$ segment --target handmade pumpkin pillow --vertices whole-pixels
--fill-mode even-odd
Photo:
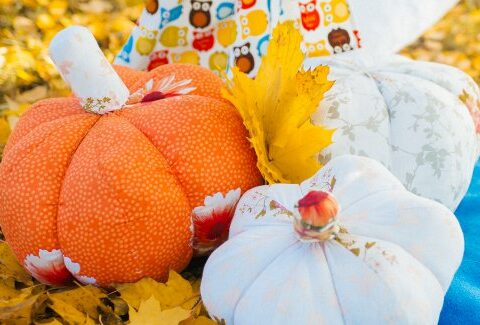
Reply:
[[[432,26],[458,2],[458,0],[425,0],[421,1],[409,0],[371,0],[367,1],[359,0],[331,0],[326,2],[317,0],[323,8],[330,6],[330,10],[332,17],[330,21],[334,26],[340,13],[342,3],[348,3],[351,14],[351,18],[360,34],[361,42],[362,47],[378,54],[395,53],[415,40],[423,34],[425,30]],[[310,0],[296,0],[300,2]],[[329,20],[328,13],[326,19]]]
[[[451,209],[455,210],[468,188],[479,151],[480,113],[478,105],[480,94],[478,87],[469,76],[453,67],[435,63],[417,62],[398,56],[379,56],[366,51],[359,51],[338,57],[307,60],[305,66],[329,65],[331,78],[335,80],[335,84],[326,96],[313,118],[314,122],[336,130],[333,136],[333,144],[321,152],[320,160],[324,161],[343,154],[357,154],[373,158],[381,162],[393,172],[409,190],[419,195],[439,201]]]
[[[300,182],[311,176],[319,168],[305,159],[305,154],[316,157],[321,165],[335,157],[346,154],[356,154],[376,159],[392,171],[409,190],[422,196],[436,200],[454,210],[464,195],[470,182],[474,164],[478,157],[478,135],[480,131],[479,89],[473,80],[466,74],[452,67],[434,63],[416,62],[399,56],[377,55],[365,50],[361,50],[336,56],[304,60],[300,49],[301,35],[291,22],[277,25],[255,80],[250,79],[237,68],[232,69],[232,76],[228,83],[228,91],[225,95],[237,108],[242,115],[258,157],[260,169],[268,182]],[[286,144],[298,139],[285,135],[292,130],[305,130],[306,137],[297,142],[295,154],[286,155]],[[326,130],[321,136],[309,135],[304,125],[311,120],[319,128]],[[321,102],[311,109],[304,100],[328,90]],[[316,75],[315,81],[308,83],[308,74]],[[327,77],[333,82],[325,82]]]
[[[236,66],[251,76],[255,76],[270,39],[271,33],[279,21],[293,20],[304,35],[303,49],[309,57],[313,57],[337,54],[361,48],[365,48],[377,53],[394,53],[418,37],[455,4],[457,0],[283,0],[262,1],[252,0],[227,0],[219,1],[197,0],[147,0],[145,8],[125,45],[114,63],[142,70],[151,69],[159,65],[178,62],[203,65],[219,74],[225,73],[229,67]]]
[[[452,212],[438,203],[412,194],[381,164],[369,158],[347,155],[333,159],[311,178],[299,185],[279,184],[254,188],[244,195],[238,205],[231,227],[229,239],[211,255],[204,269],[201,288],[202,298],[210,315],[231,324],[437,324],[445,294],[461,261],[463,253],[463,236],[458,222]]]
[[[262,178],[256,167],[256,157],[246,138],[247,133],[236,110],[220,97],[221,80],[211,72],[203,68],[187,65],[165,66],[146,74],[123,68],[118,69],[119,77],[102,55],[95,41],[86,28],[72,27],[56,35],[50,48],[52,59],[75,93],[76,97],[48,99],[35,104],[21,118],[6,148],[0,168],[0,224],[7,240],[21,263],[39,280],[50,284],[61,285],[74,277],[81,282],[105,285],[121,282],[131,282],[146,276],[164,280],[170,269],[181,271],[188,263],[192,254],[192,240],[201,246],[203,252],[213,248],[226,233],[232,216],[230,212],[239,199],[240,193],[262,183]],[[192,225],[191,214],[193,209],[204,207],[204,213],[196,215]]]

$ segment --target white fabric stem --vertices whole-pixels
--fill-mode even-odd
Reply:
[[[102,53],[93,35],[87,28],[79,26],[71,26],[59,32],[52,40],[49,49],[50,57],[65,81],[71,88],[75,95],[79,98],[84,109],[95,113],[102,114],[110,112],[122,108],[127,101],[130,95],[129,90]]]

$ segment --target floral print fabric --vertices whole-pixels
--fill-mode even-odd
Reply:
[[[319,159],[324,163],[334,157],[345,154],[355,154],[373,158],[382,163],[399,178],[409,191],[440,202],[454,211],[467,191],[478,154],[479,135],[473,117],[479,114],[478,102],[480,93],[478,87],[468,75],[452,67],[439,64],[413,61],[397,56],[379,56],[359,49],[356,54],[312,59],[306,62],[306,66],[330,65],[330,78],[335,80],[335,84],[322,102],[320,107],[313,117],[314,122],[326,127],[334,128],[333,143],[321,153]]]
[[[437,324],[444,297],[463,256],[463,235],[454,214],[441,205],[408,192],[390,172],[376,161],[356,156],[345,155],[333,159],[313,177],[299,185],[279,184],[254,188],[246,193],[239,202],[231,227],[229,240],[212,254],[204,269],[201,291],[203,300],[211,316],[226,320],[226,324],[387,324]],[[294,230],[293,222],[299,200],[313,190],[330,191],[342,207],[336,217],[341,229],[336,238],[322,242],[301,240]]]

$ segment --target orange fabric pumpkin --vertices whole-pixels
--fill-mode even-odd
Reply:
[[[5,150],[4,158],[0,166],[0,222],[6,238],[20,261],[40,280],[51,284],[60,285],[74,277],[82,282],[103,285],[114,283],[135,281],[146,276],[164,280],[170,268],[179,272],[188,264],[192,254],[191,211],[202,204],[207,196],[240,188],[242,192],[262,183],[262,178],[256,167],[256,157],[247,139],[247,132],[236,109],[221,98],[222,81],[208,70],[192,65],[166,65],[148,73],[117,67],[116,71],[133,94],[151,79],[156,82],[172,76],[177,80],[191,79],[189,86],[197,87],[188,94],[164,98],[163,94],[144,96],[143,101],[122,109],[102,115],[85,112],[76,97],[44,100],[36,104],[20,119]]]

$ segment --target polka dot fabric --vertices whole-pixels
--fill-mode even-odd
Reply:
[[[0,218],[2,229],[9,243],[21,261],[30,253],[37,252],[39,248],[48,249],[58,248],[57,225],[58,203],[63,179],[69,165],[70,158],[74,153],[77,147],[97,119],[93,116],[83,115],[74,115],[57,119],[40,125],[25,136],[7,152],[0,166]]]
[[[224,193],[240,187],[242,192],[263,183],[256,166],[256,157],[247,140],[247,133],[240,117],[232,106],[221,99],[222,80],[208,70],[192,65],[161,66],[150,73],[131,71],[127,68],[116,69],[131,91],[141,88],[151,77],[156,80],[174,74],[176,80],[191,79],[196,89],[191,94],[138,104],[103,116],[84,112],[76,98],[50,99],[37,103],[21,118],[10,140],[0,167],[0,222],[7,240],[22,263],[31,255],[39,256],[39,250],[52,251],[59,248],[65,257],[66,266],[77,279],[94,279],[98,285],[135,281],[146,276],[165,280],[170,268],[180,272],[192,257],[190,213],[194,207],[202,205],[205,197],[218,192]]]
[[[156,148],[161,152],[173,167],[178,181],[182,184],[189,201],[193,207],[203,205],[205,193],[227,192],[232,189],[241,188],[251,188],[259,183],[260,177],[256,168],[252,168],[256,163],[255,156],[243,154],[250,151],[250,144],[246,141],[247,135],[242,122],[234,108],[226,103],[195,95],[188,95],[154,102],[139,111],[135,108],[124,110],[121,114],[147,137]],[[215,175],[215,178],[208,179],[210,175]]]

